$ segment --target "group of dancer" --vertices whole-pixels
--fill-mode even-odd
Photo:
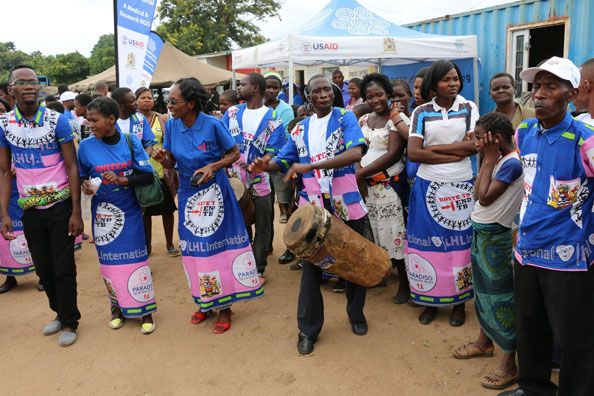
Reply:
[[[111,308],[110,329],[120,329],[128,318],[141,317],[141,333],[151,334],[155,329],[156,300],[149,267],[151,214],[163,216],[168,253],[173,257],[179,254],[197,310],[189,320],[200,325],[215,309],[219,313],[213,332],[220,335],[230,329],[233,303],[263,296],[268,253],[272,247],[275,191],[281,210],[281,223],[287,222],[292,185],[297,187],[298,205],[312,204],[326,209],[359,234],[387,250],[400,279],[394,303],[425,307],[418,317],[422,324],[432,323],[440,307],[452,306],[449,324],[460,327],[466,320],[465,303],[473,299],[481,331],[477,340],[453,350],[454,358],[465,359],[492,355],[494,342],[505,352],[499,366],[480,380],[483,386],[500,390],[518,381],[521,387],[502,395],[554,395],[558,388],[550,380],[554,347],[560,354],[559,394],[590,394],[594,389],[594,321],[588,313],[594,306],[590,260],[594,231],[594,128],[570,116],[568,104],[580,97],[582,109],[591,110],[589,81],[594,80],[594,60],[577,68],[570,60],[553,57],[538,67],[524,70],[520,77],[533,85],[534,109],[515,104],[515,78],[503,72],[492,77],[489,87],[496,109],[480,117],[476,105],[460,95],[464,79],[456,63],[443,59],[418,72],[413,93],[406,82],[375,73],[345,83],[341,76],[314,75],[304,88],[304,117],[294,119],[290,106],[278,99],[283,82],[277,72],[246,74],[236,91],[225,91],[220,97],[220,116],[207,114],[208,92],[196,78],[179,79],[169,92],[168,119],[150,111],[150,91],[122,88],[84,104],[91,135],[81,140],[77,150],[73,142],[80,138],[62,115],[39,104],[39,84],[33,68],[20,64],[10,74],[9,88],[16,105],[0,116],[0,206],[2,215],[0,269],[12,276],[36,270],[56,317],[43,329],[46,336],[60,331],[59,344],[65,347],[75,342],[80,315],[76,303],[76,267],[74,261],[74,238],[82,233],[81,193],[91,197],[93,237]],[[300,260],[301,280],[297,309],[298,353],[311,354],[323,328],[324,308],[320,286],[325,272],[313,263]],[[351,332],[362,337],[369,331],[364,309],[367,288],[344,279]],[[254,229],[246,225],[228,178],[239,178],[251,195],[255,210]],[[142,207],[134,192],[153,183],[165,196],[159,207]],[[176,193],[179,207],[179,253],[173,243],[171,229]],[[164,173],[177,169],[180,184],[172,189]],[[338,98],[347,108],[335,106]]]

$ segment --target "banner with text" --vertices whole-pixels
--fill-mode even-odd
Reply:
[[[151,31],[148,40],[147,48],[146,53],[144,60],[143,71],[143,76],[141,82],[141,86],[145,87],[149,87],[162,49],[164,44],[162,38],[156,33]]]
[[[135,90],[142,86],[144,62],[148,44],[150,31],[156,8],[156,0],[115,0],[116,26],[116,44],[117,60],[116,65],[118,82],[120,87],[127,87]]]

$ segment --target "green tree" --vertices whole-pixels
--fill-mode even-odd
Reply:
[[[281,6],[278,1],[272,0],[163,0],[159,8],[159,16],[163,23],[157,28],[157,32],[165,39],[169,41],[182,51],[190,55],[228,50],[235,44],[241,47],[246,47],[259,44],[266,41],[253,21],[279,16],[278,11]]]
[[[89,60],[91,74],[97,74],[107,69],[115,64],[115,57],[114,34],[107,34],[101,36],[93,48]]]
[[[84,79],[89,75],[90,69],[89,60],[78,52],[73,52],[73,53],[57,55],[49,68],[49,74],[52,79],[52,85],[63,84],[69,84]]]

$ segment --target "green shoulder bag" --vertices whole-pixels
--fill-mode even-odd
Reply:
[[[156,205],[162,202],[164,198],[160,180],[157,172],[153,167],[153,182],[147,185],[134,187],[135,194],[141,207],[147,207]],[[131,135],[128,133],[123,133],[131,152],[132,157],[132,161],[134,161],[134,154]],[[138,174],[138,171],[134,170],[134,174]]]

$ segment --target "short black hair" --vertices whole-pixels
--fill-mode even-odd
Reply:
[[[475,126],[482,126],[485,132],[491,131],[492,135],[499,134],[505,139],[509,142],[513,141],[515,131],[511,122],[504,114],[497,112],[490,112],[480,117],[476,122]]]
[[[411,98],[413,97],[412,90],[411,92],[410,86],[405,80],[401,79],[396,79],[391,82],[391,83],[393,87],[400,86],[402,87]]]
[[[232,104],[238,104],[238,94],[236,90],[230,89],[229,89],[220,94],[220,97],[224,96],[228,98]]]
[[[131,88],[125,87],[120,87],[113,90],[111,98],[114,100],[119,104],[122,104],[126,95],[130,92],[132,92]]]
[[[69,90],[68,85],[66,84],[60,84],[58,87],[58,92],[60,95],[65,92]]]
[[[339,73],[344,76],[341,70],[339,69],[335,70],[332,72],[332,76],[333,75],[337,73]]]
[[[56,111],[63,114],[65,110],[63,105],[61,102],[55,101],[46,104],[46,108]]]
[[[88,106],[88,105],[93,99],[90,95],[86,94],[82,93],[84,94],[80,94],[75,97],[75,101],[76,101],[82,106]]]
[[[352,111],[355,115],[357,119],[358,119],[364,115],[370,113],[374,110],[365,102],[356,106]]]
[[[246,75],[248,79],[252,85],[257,85],[259,91],[262,96],[265,94],[266,88],[266,80],[263,75],[262,75],[258,73],[249,73]]]
[[[9,74],[9,82],[12,82],[12,76],[14,72],[15,71],[21,69],[29,69],[35,72],[34,68],[32,66],[25,64],[20,64],[15,66],[11,69],[11,70]]]
[[[297,117],[295,118],[289,122],[287,127],[290,133],[293,130],[298,123],[305,119],[304,117]]]
[[[500,72],[495,74],[490,78],[489,82],[489,86],[494,79],[505,77],[509,79],[511,81],[511,85],[514,86],[515,86],[515,81],[514,77],[510,74],[505,72]]]
[[[364,77],[360,85],[361,96],[364,101],[367,100],[366,95],[366,89],[372,85],[376,85],[384,89],[385,92],[388,99],[392,96],[393,88],[387,76],[379,73],[370,73]]]
[[[142,93],[149,91],[147,92],[151,92],[149,88],[145,87],[139,87],[135,92],[135,96],[138,100],[138,98]]]
[[[429,70],[429,67],[427,66],[422,68],[416,73],[415,78],[420,78],[424,79],[427,74]]]
[[[307,85],[307,91],[306,91],[308,95],[310,94],[309,89],[309,87],[313,81],[319,79],[323,78],[327,79],[330,83],[332,83],[331,79],[326,76],[322,74],[316,74],[309,79]]]
[[[55,96],[51,95],[47,95],[44,100],[45,100],[46,103],[49,103],[57,101],[57,98]]]
[[[100,81],[95,84],[95,90],[109,89],[108,88],[108,86],[105,82],[101,81]]]
[[[460,85],[458,93],[462,91],[463,87],[463,80],[461,72],[458,66],[453,61],[447,60],[438,60],[430,66],[426,76],[423,78],[423,82],[421,88],[421,95],[424,100],[428,102],[431,100],[431,90],[436,91],[437,84],[450,70],[455,69],[458,75]]]
[[[113,99],[109,97],[105,96],[101,96],[92,100],[87,106],[87,111],[96,110],[106,118],[113,114],[116,120],[118,119],[120,114],[119,107],[118,103]]]
[[[201,82],[197,79],[193,77],[179,79],[175,84],[179,87],[181,95],[187,102],[193,101],[195,104],[194,108],[197,113],[201,112],[205,112],[207,108],[206,105],[208,100],[210,96]]]
[[[590,79],[594,78],[594,58],[592,58],[585,61],[585,62],[580,65],[581,73],[584,75],[585,79]]]
[[[8,91],[9,83],[7,82],[4,82],[0,83],[0,91],[2,91],[8,95]]]
[[[7,101],[2,98],[0,98],[0,102],[5,108],[7,112],[11,111],[11,109],[10,105]]]

